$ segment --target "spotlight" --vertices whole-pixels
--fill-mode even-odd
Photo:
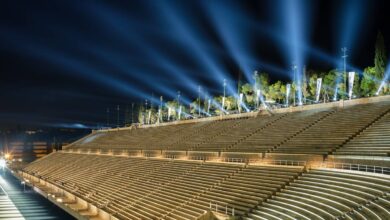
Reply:
[[[374,94],[378,96],[381,91],[385,85],[385,81],[382,81],[376,93]]]
[[[6,153],[4,157],[7,161],[10,157],[10,154]]]
[[[0,160],[0,168],[4,169],[6,166],[6,160],[2,158]]]

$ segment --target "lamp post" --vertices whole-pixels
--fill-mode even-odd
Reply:
[[[344,47],[342,48],[341,49],[342,53],[343,51],[342,59],[343,57],[343,71],[344,83],[345,89],[344,94],[348,93],[347,92],[347,82],[346,67],[346,58],[349,56],[345,53],[347,52],[347,48],[345,47]]]
[[[134,120],[133,122],[134,118],[133,116],[135,115],[133,115],[134,109],[134,103],[131,103],[132,108],[131,113],[131,124],[133,124]]]
[[[200,112],[201,108],[200,103],[201,102],[200,99],[201,90],[201,86],[199,84],[198,89],[198,117],[200,117]]]
[[[107,127],[109,127],[109,122],[110,124],[109,119],[109,112],[110,114],[109,108],[106,109],[107,117]]]
[[[297,69],[297,65],[295,64],[292,65],[293,75],[293,82],[295,85],[295,88],[296,86],[297,86],[297,82],[296,81],[297,75],[296,71]],[[295,89],[294,87],[293,105],[295,106],[296,102],[296,87]]]
[[[145,104],[144,119],[144,124],[147,124],[147,113],[148,101],[149,100],[145,99]]]
[[[226,88],[227,82],[226,84],[226,79],[224,79],[223,82],[223,96],[222,103],[222,107],[221,116],[223,114],[224,110],[225,101],[226,93]]]
[[[259,105],[259,92],[257,92],[258,88],[258,71],[254,71],[254,75],[253,76],[255,81],[254,90],[253,92],[256,93],[256,109],[258,109]]]
[[[158,121],[161,122],[162,122],[162,118],[163,104],[163,96],[160,96],[160,104],[159,117]]]
[[[119,113],[120,109],[119,105],[117,105],[117,127],[119,127]]]
[[[180,91],[177,91],[177,98],[178,106],[179,110],[181,107],[180,101],[181,93]],[[181,118],[181,111],[180,111],[178,117],[179,121]]]

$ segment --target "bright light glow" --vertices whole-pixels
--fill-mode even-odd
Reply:
[[[390,77],[390,61],[386,68],[386,71],[385,71],[383,80],[382,80],[380,85],[376,93],[376,95],[379,95],[383,88],[386,84],[386,83]]]
[[[57,198],[56,201],[60,203],[64,202],[63,201],[61,198]]]
[[[6,166],[6,162],[2,157],[0,160],[0,168],[4,169]]]
[[[7,161],[10,157],[10,154],[6,153],[4,157]]]

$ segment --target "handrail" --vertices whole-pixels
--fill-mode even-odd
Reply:
[[[292,166],[306,166],[307,161],[303,161],[287,160],[270,160],[268,161],[263,162],[265,163],[275,165]]]
[[[247,163],[249,160],[246,158],[224,158],[222,160],[225,162],[242,163]]]
[[[190,160],[200,160],[204,161],[209,160],[209,157],[208,156],[198,155],[192,155],[188,157]]]
[[[355,171],[369,172],[383,174],[390,175],[390,167],[386,167],[371,165],[359,164],[343,163],[327,162],[323,162],[321,165],[322,168],[326,168],[343,169]]]
[[[209,205],[209,209],[218,213],[221,213],[230,216],[235,216],[235,208],[233,207],[229,207],[229,205],[228,204],[222,205],[215,202],[210,201]]]

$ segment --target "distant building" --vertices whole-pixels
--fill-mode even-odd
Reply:
[[[46,129],[14,130],[16,131],[9,130],[1,132],[0,143],[0,147],[2,154],[10,160],[17,161],[30,162],[40,158],[56,150],[61,150],[63,145],[64,146],[68,144],[86,134],[90,132],[89,130],[73,129],[59,129]]]

